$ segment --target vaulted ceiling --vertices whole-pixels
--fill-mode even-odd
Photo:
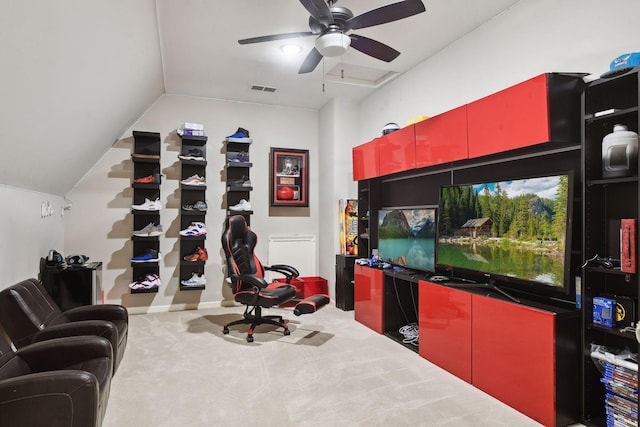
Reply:
[[[392,78],[405,72],[510,7],[520,0],[423,0],[427,11],[402,20],[351,32],[387,44],[402,53],[389,64],[370,57],[350,47],[343,56],[322,60],[312,73],[298,74],[298,70],[308,52],[313,48],[314,36],[244,45],[236,40],[265,35],[309,31],[309,13],[298,0],[114,0],[99,2],[76,0],[30,0],[22,1],[0,0],[0,47],[2,54],[2,77],[0,81],[0,127],[3,155],[0,159],[0,184],[60,195],[65,195],[126,130],[164,93],[216,98],[317,109],[337,96],[360,100]],[[395,1],[391,0],[340,0],[336,6],[349,8],[355,16]],[[279,48],[288,41],[298,44],[303,49],[299,55],[286,56]],[[271,92],[250,89],[253,85],[274,88]]]

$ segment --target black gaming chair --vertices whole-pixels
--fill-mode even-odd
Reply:
[[[263,266],[254,252],[257,241],[257,236],[248,226],[242,215],[235,215],[227,218],[221,240],[227,262],[227,268],[235,301],[246,305],[243,318],[223,325],[223,333],[228,335],[230,326],[241,324],[250,324],[247,337],[247,342],[253,342],[253,333],[256,326],[265,323],[284,328],[284,335],[290,335],[288,327],[282,316],[276,315],[262,316],[262,309],[280,305],[296,298],[296,288],[290,284],[292,279],[299,276],[299,272],[292,266],[282,265]],[[325,295],[315,295],[297,303],[294,309],[294,314],[298,315],[314,312],[329,302],[329,297]],[[270,284],[263,278],[266,270],[276,272],[285,276],[287,282],[277,282]]]

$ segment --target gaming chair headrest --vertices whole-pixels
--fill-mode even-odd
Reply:
[[[241,215],[235,215],[228,218],[229,223],[230,236],[232,240],[245,237],[247,233],[248,229],[245,218]]]

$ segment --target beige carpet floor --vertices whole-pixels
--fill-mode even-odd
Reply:
[[[315,314],[297,317],[288,309],[270,309],[268,314],[284,314],[290,325],[291,335],[287,336],[267,324],[257,328],[254,344],[245,341],[247,327],[234,327],[229,335],[222,335],[222,325],[241,316],[242,307],[202,309],[198,310],[134,315],[130,316],[130,335],[125,355],[113,382],[103,427],[251,426],[540,426],[536,422],[434,365],[400,344],[367,328],[354,320],[354,311],[345,312],[330,305]]]

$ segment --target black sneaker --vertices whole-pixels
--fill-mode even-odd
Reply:
[[[196,160],[203,161],[205,160],[203,151],[197,148],[191,148],[193,149],[189,149],[186,153],[178,155],[178,158],[185,160]]]

